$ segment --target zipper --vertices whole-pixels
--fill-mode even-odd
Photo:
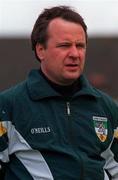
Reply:
[[[71,116],[72,115],[71,112],[70,102],[68,100],[66,103],[66,111],[68,118],[69,122],[68,120],[69,128],[69,133],[70,131],[69,135],[70,134],[69,138],[70,138],[71,145],[73,149],[73,151],[75,151],[74,144],[74,140],[72,134],[73,136],[73,131],[72,126],[71,122],[72,124],[71,119],[72,121]],[[80,179],[83,180],[84,180],[84,167],[82,158],[80,154],[78,155],[81,163],[81,170]]]
[[[67,110],[67,115],[70,116],[71,115],[70,106],[70,102],[66,102]]]
[[[74,146],[73,136],[73,132],[72,121],[72,116],[71,112],[72,114],[71,110],[71,106],[69,101],[67,101],[66,104],[66,110],[68,122],[67,121],[68,127],[68,134],[69,140],[71,144],[71,146]]]

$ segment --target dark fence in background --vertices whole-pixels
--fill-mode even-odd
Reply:
[[[86,62],[85,73],[86,75],[93,85],[106,92],[114,98],[117,99],[118,97],[118,37],[110,37],[108,38],[90,38],[89,41],[88,45]],[[31,51],[31,47],[30,40],[23,38],[15,38],[13,39],[0,39],[0,91],[1,91],[12,86],[21,81],[25,79],[27,75],[32,68],[38,68],[39,64],[35,58],[33,52]]]

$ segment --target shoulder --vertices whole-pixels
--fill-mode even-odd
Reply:
[[[105,110],[107,113],[111,115],[112,119],[116,119],[114,120],[118,122],[118,107],[116,103],[115,104],[115,100],[113,100],[113,98],[106,93],[102,91],[95,88],[94,90],[99,94],[100,98],[98,98],[98,100],[100,104]]]
[[[26,81],[24,81],[12,87],[1,92],[0,93],[0,107],[6,104],[6,105],[10,105],[16,98],[22,95],[26,92]]]
[[[22,94],[26,94],[27,89],[26,86],[26,82],[24,81],[18,84],[13,87],[3,91],[3,92],[0,93],[0,121],[12,121],[13,119],[13,115],[17,114],[19,109],[19,103],[20,99],[23,99],[21,98],[25,96]],[[23,107],[23,104],[20,106]]]
[[[116,104],[112,97],[106,93],[98,89],[94,88],[95,91],[97,91],[95,92],[99,94],[100,98],[106,105],[111,106],[115,106],[116,108]]]

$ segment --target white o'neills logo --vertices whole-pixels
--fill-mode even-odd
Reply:
[[[41,127],[39,128],[32,128],[31,131],[32,134],[38,134],[47,133],[51,132],[51,131],[50,127]]]

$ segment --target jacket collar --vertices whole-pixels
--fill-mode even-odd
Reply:
[[[60,94],[54,90],[46,80],[39,72],[39,70],[32,70],[29,74],[26,84],[27,84],[27,88],[30,96],[32,100],[37,100],[50,97],[58,97],[60,96],[61,98],[61,94]],[[76,97],[82,95],[89,96],[100,97],[100,96],[89,83],[86,78],[82,75],[79,80],[80,80],[81,86],[81,90],[76,93],[73,97]]]

